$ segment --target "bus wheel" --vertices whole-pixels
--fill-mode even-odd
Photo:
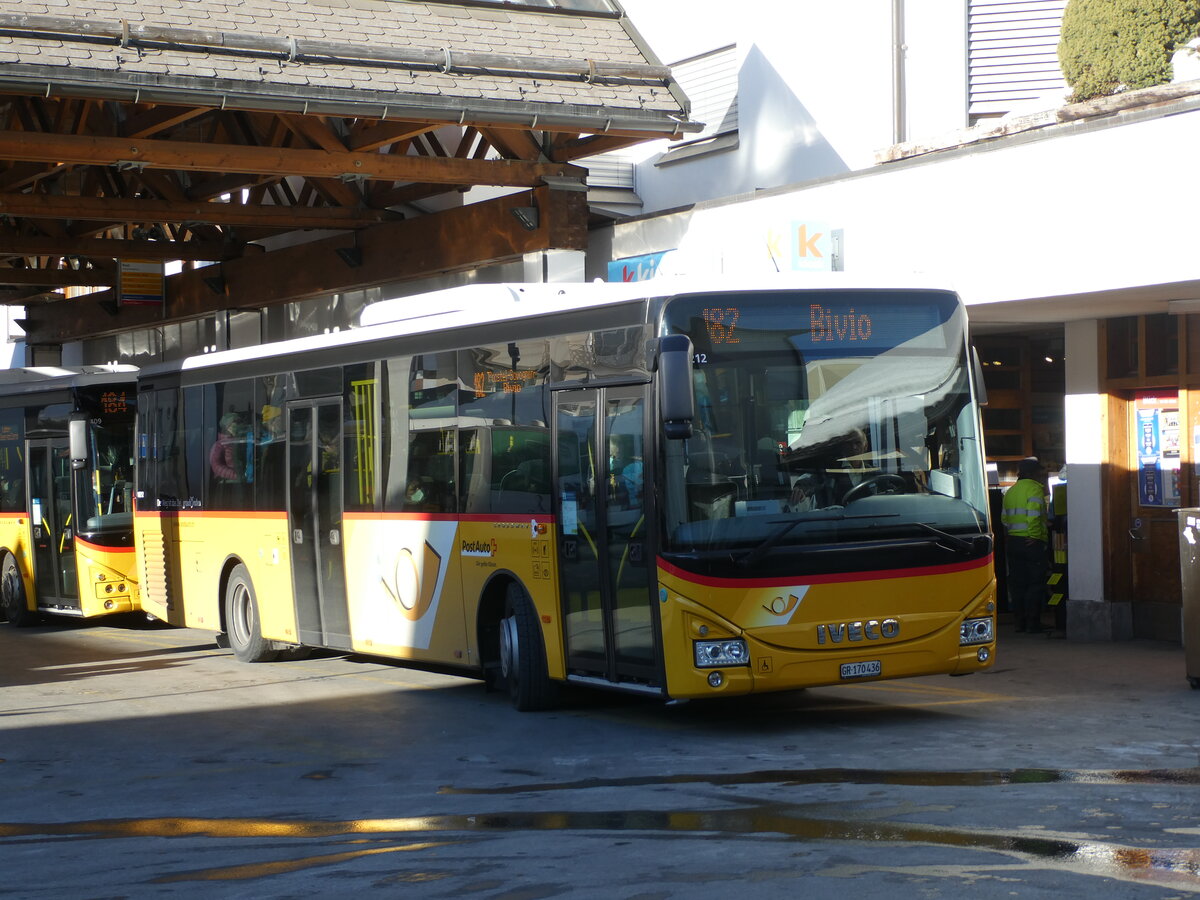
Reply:
[[[229,645],[237,659],[243,662],[263,662],[272,660],[277,656],[272,643],[262,637],[256,598],[251,579],[244,565],[240,564],[232,570],[225,592],[225,602],[226,622]]]
[[[557,685],[549,678],[540,628],[532,602],[522,587],[514,582],[508,586],[505,599],[505,614],[500,624],[500,657],[502,674],[515,708],[522,711],[548,709],[555,705],[557,698]]]
[[[25,627],[35,624],[38,615],[28,608],[25,586],[18,567],[11,553],[5,553],[2,565],[0,565],[0,604],[9,623],[17,627]]]

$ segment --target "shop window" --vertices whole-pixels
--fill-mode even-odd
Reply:
[[[1109,379],[1133,378],[1138,376],[1139,370],[1138,317],[1123,317],[1106,320],[1106,374]]]
[[[1019,432],[1023,428],[1022,409],[1009,409],[985,407],[983,412],[985,429],[989,431],[995,430]]]
[[[1146,376],[1155,376],[1178,375],[1178,342],[1179,336],[1177,316],[1164,313],[1145,317],[1146,344]]]
[[[1200,315],[1188,315],[1184,317],[1185,321],[1187,374],[1191,376],[1200,376]]]

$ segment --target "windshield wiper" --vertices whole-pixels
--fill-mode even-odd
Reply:
[[[925,522],[915,521],[910,524],[926,531],[936,536],[949,545],[946,549],[950,549],[956,552],[964,554],[973,554],[977,548],[975,542],[943,531]]]
[[[772,549],[790,532],[799,524],[804,523],[852,520],[853,519],[874,519],[892,517],[897,514],[875,515],[856,515],[850,516],[838,514],[790,519],[758,545],[734,561],[740,567],[747,567],[758,561]]]

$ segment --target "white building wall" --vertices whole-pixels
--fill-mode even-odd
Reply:
[[[705,272],[771,271],[776,264],[766,252],[772,240],[805,224],[809,235],[842,230],[845,271],[872,274],[924,273],[959,290],[971,305],[1019,300],[1042,308],[1034,321],[1053,322],[1082,317],[1108,291],[1136,292],[1148,302],[1135,310],[1124,296],[1119,307],[1091,311],[1090,317],[1166,310],[1166,300],[1200,295],[1200,223],[1181,190],[1193,168],[1194,147],[1200,146],[1200,110],[1114,127],[1081,126],[1058,133],[1070,139],[1017,139],[880,167],[839,179],[745,199],[703,204],[665,221],[636,221],[616,226],[612,236],[613,259],[675,248],[674,270]],[[1044,299],[1073,296],[1076,309],[1046,311]],[[810,256],[791,268],[828,268],[828,256]],[[1147,289],[1179,283],[1186,287],[1159,291]]]
[[[1068,526],[1068,615],[1072,639],[1091,640],[1130,637],[1131,623],[1129,603],[1106,605],[1103,566],[1096,563],[1104,558],[1102,485],[1107,421],[1099,377],[1099,328],[1097,319],[1065,323],[1065,403],[1066,467],[1069,510]]]
[[[874,165],[874,152],[893,143],[896,103],[904,113],[906,138],[931,137],[966,125],[966,9],[961,0],[908,0],[904,5],[904,96],[894,94],[892,0],[763,0],[742,4],[731,17],[727,4],[720,16],[708,16],[690,0],[627,0],[624,5],[632,22],[667,63],[676,60],[666,53],[686,48],[690,54],[736,42],[738,48],[740,129],[737,147],[671,164],[656,164],[668,145],[661,141],[641,149],[646,156],[637,166],[637,188],[645,213],[837,175]]]
[[[4,307],[4,314],[0,326],[3,332],[3,339],[0,343],[0,369],[19,367],[26,365],[25,354],[24,331],[14,320],[24,316],[24,307]]]

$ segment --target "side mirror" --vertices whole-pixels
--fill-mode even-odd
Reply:
[[[85,467],[88,455],[87,428],[87,420],[81,416],[75,415],[68,421],[69,452],[72,469],[81,469]]]
[[[660,339],[657,358],[659,402],[664,434],[667,439],[679,440],[691,437],[695,413],[694,392],[692,372],[693,348],[690,338],[685,335],[667,335]]]

